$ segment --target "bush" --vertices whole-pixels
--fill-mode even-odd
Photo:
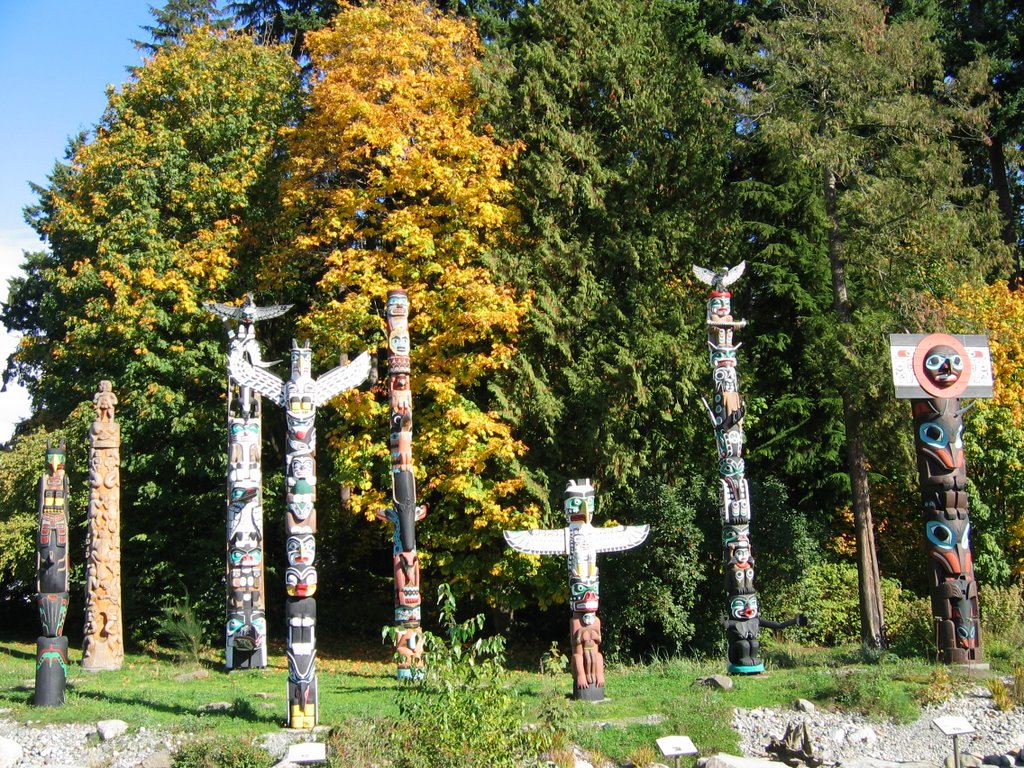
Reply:
[[[274,762],[267,752],[250,741],[234,736],[218,736],[185,743],[175,751],[172,761],[173,768],[266,768]]]
[[[824,562],[811,565],[798,582],[790,587],[779,602],[790,607],[793,612],[806,614],[808,626],[791,630],[793,636],[803,643],[831,646],[860,642],[859,580],[856,566],[849,563]],[[881,584],[887,635],[894,646],[918,652],[934,646],[929,604],[904,591],[896,580],[883,578]]]
[[[981,616],[981,639],[988,655],[993,658],[1004,658],[1014,662],[1021,661],[1020,650],[1024,645],[1024,589],[1019,584],[1002,587],[984,585],[979,588],[979,609]]]
[[[408,726],[404,742],[394,764],[400,768],[462,768],[475,765],[491,768],[521,768],[535,759],[540,747],[534,737],[523,729],[524,709],[515,692],[508,684],[508,676],[504,666],[504,637],[498,636],[485,639],[475,637],[483,627],[484,616],[480,614],[462,623],[455,621],[456,605],[449,586],[443,583],[439,589],[440,623],[446,630],[446,639],[424,632],[425,673],[422,679],[407,682],[399,692],[399,709]]]
[[[630,524],[650,524],[649,538],[638,548],[620,555],[604,555],[601,559],[601,607],[603,619],[603,650],[606,657],[638,660],[660,655],[678,656],[694,636],[695,628],[691,612],[705,579],[700,556],[702,534],[695,522],[699,509],[701,515],[714,514],[716,493],[705,480],[697,478],[687,484],[671,485],[647,477],[625,494],[621,507]]]

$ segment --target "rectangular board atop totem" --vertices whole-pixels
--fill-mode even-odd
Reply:
[[[987,336],[980,335],[913,334],[890,334],[890,353],[896,398],[901,399],[927,399],[938,396],[965,398],[991,398],[993,394],[993,372]],[[928,353],[933,349],[946,347],[962,357],[964,379],[951,386],[948,393],[936,391],[926,376]]]

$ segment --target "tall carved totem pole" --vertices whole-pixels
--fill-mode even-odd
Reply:
[[[240,385],[248,387],[285,409],[287,426],[285,491],[286,505],[285,529],[288,566],[285,575],[286,588],[287,654],[289,664],[287,725],[291,728],[311,728],[318,723],[318,692],[316,672],[316,602],[313,596],[317,587],[315,560],[316,510],[315,421],[316,409],[338,394],[359,385],[367,378],[370,370],[370,355],[366,351],[350,363],[332,369],[315,381],[311,375],[311,351],[308,344],[298,345],[293,341],[291,360],[291,379],[286,382],[248,359],[240,344],[229,347],[228,363],[230,374]]]
[[[417,505],[416,489],[412,456],[412,410],[410,340],[408,324],[409,304],[407,293],[399,288],[388,291],[386,310],[388,337],[388,378],[390,401],[390,444],[394,506],[379,513],[378,517],[393,523],[393,554],[396,636],[396,648],[398,659],[397,677],[401,679],[415,677],[422,667],[420,569],[416,546],[415,523],[425,517],[426,509]]]
[[[250,387],[239,382],[229,371],[227,397],[228,453],[227,498],[227,611],[225,641],[225,665],[228,670],[266,667],[267,661],[264,574],[263,519],[261,447],[262,439],[260,395]],[[263,365],[255,333],[255,322],[283,315],[292,305],[256,306],[251,294],[247,294],[241,307],[206,302],[203,307],[222,318],[228,326],[229,347],[254,367]]]
[[[42,626],[42,636],[37,638],[37,654],[34,701],[37,706],[56,706],[64,703],[68,658],[68,638],[62,634],[69,600],[68,583],[70,562],[68,547],[68,482],[65,472],[65,444],[62,440],[57,447],[48,442],[46,450],[46,471],[39,482],[39,504],[37,550],[37,600]]]
[[[85,622],[82,665],[84,669],[93,671],[121,669],[124,657],[121,600],[120,495],[120,429],[115,417],[116,398],[110,381],[102,380],[94,397],[96,417],[91,426],[89,468],[90,492],[86,554]]]
[[[570,618],[570,641],[572,652],[573,694],[576,699],[590,701],[603,701],[605,682],[603,657],[600,651],[601,635],[601,622],[597,615],[599,604],[598,553],[624,551],[638,546],[645,541],[649,533],[649,526],[621,526],[606,528],[593,528],[592,519],[596,506],[595,491],[589,479],[569,480],[563,495],[567,528],[557,529],[502,532],[508,545],[520,552],[542,555],[560,555],[568,557]]]
[[[713,406],[704,402],[714,428],[718,455],[720,516],[722,527],[727,614],[723,622],[726,630],[728,650],[728,671],[733,674],[758,674],[765,670],[759,655],[759,630],[761,626],[779,628],[806,623],[802,615],[781,623],[761,618],[754,581],[754,564],[750,536],[751,506],[743,452],[745,439],[742,422],[745,410],[739,391],[736,351],[740,346],[733,341],[734,329],[745,327],[746,321],[733,319],[729,286],[741,277],[745,268],[745,261],[736,266],[718,273],[693,265],[693,272],[698,279],[711,287],[707,302],[708,347],[715,391]]]
[[[922,500],[922,522],[931,565],[930,590],[939,656],[944,663],[969,664],[983,662],[979,624],[978,589],[974,574],[963,445],[963,415],[968,408],[960,408],[960,397],[993,397],[992,369],[986,336],[892,334],[890,338],[890,351],[897,399],[911,399],[915,443]]]

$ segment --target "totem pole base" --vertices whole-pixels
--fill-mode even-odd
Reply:
[[[267,667],[267,651],[265,646],[254,649],[242,649],[235,647],[228,646],[226,652],[226,662],[225,666],[227,671],[232,671],[238,669],[258,669]]]
[[[401,680],[422,680],[425,676],[424,669],[398,668],[396,672],[396,679]]]
[[[304,707],[300,705],[294,704],[290,706],[287,727],[290,729],[313,729],[317,724],[317,709],[315,704],[309,704]]]
[[[59,706],[65,704],[65,692],[68,663],[68,638],[64,636],[56,637],[37,637],[37,665],[36,669],[34,702],[35,706]]]
[[[763,662],[755,665],[739,665],[729,664],[727,670],[729,674],[740,674],[747,675],[760,674],[764,672],[765,668]]]
[[[605,691],[604,686],[590,686],[586,688],[580,688],[574,685],[573,698],[577,700],[596,702],[601,701],[605,699]]]

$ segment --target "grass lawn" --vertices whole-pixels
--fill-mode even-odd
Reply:
[[[899,661],[865,665],[858,663],[854,650],[789,649],[776,665],[767,653],[768,673],[756,676],[734,676],[732,690],[720,690],[696,683],[696,679],[723,672],[724,662],[676,659],[635,666],[609,666],[605,702],[591,703],[566,700],[572,682],[568,674],[543,674],[512,670],[507,679],[525,706],[527,721],[535,721],[555,701],[575,743],[621,763],[654,747],[656,737],[688,734],[704,755],[722,751],[738,754],[738,738],[730,726],[733,707],[788,706],[797,698],[807,698],[824,707],[836,706],[905,719],[915,716],[918,699],[933,693],[944,677],[926,662]],[[23,722],[91,722],[118,717],[132,726],[202,733],[257,735],[283,727],[287,665],[282,648],[273,648],[268,669],[226,673],[216,652],[209,651],[199,664],[177,662],[173,654],[159,649],[127,655],[122,671],[87,673],[78,664],[80,653],[73,649],[65,707],[36,709],[33,705],[35,644],[0,640],[0,707],[5,716]],[[322,650],[318,660],[321,724],[329,726],[360,718],[398,718],[398,684],[388,648]],[[229,707],[205,712],[203,706],[224,701]],[[183,674],[203,669],[207,676],[182,678]]]

